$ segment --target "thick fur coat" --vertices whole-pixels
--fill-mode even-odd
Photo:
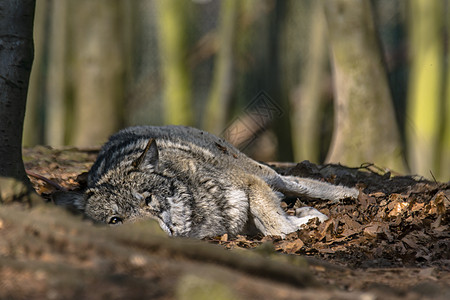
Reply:
[[[87,190],[83,199],[77,203],[86,215],[98,221],[110,224],[118,224],[144,218],[152,218],[158,221],[162,229],[170,235],[200,238],[228,233],[232,235],[243,234],[256,230],[266,235],[278,235],[283,236],[298,229],[312,218],[318,217],[322,221],[328,218],[313,208],[300,209],[298,216],[287,216],[280,206],[280,196],[305,196],[336,201],[345,198],[355,198],[359,195],[356,189],[333,185],[315,180],[280,175],[272,169],[249,158],[223,139],[194,128],[179,126],[139,126],[125,129],[113,135],[103,147],[97,159],[89,173]]]

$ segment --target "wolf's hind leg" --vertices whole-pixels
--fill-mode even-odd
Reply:
[[[280,206],[280,200],[268,185],[263,181],[258,178],[254,178],[250,184],[248,192],[249,202],[250,218],[252,218],[257,228],[265,235],[278,235],[283,237],[287,234],[297,231],[302,225],[307,223],[311,219],[317,217],[322,221],[327,219],[327,217],[316,210],[312,208],[309,212],[303,213],[301,217],[287,215]]]

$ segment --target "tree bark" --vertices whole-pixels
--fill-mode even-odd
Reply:
[[[312,14],[311,21],[311,29],[310,36],[308,40],[308,51],[304,69],[302,72],[302,78],[300,86],[296,92],[292,93],[291,100],[292,110],[291,114],[292,134],[294,153],[294,160],[298,162],[304,160],[308,160],[314,163],[321,163],[320,154],[320,150],[322,142],[320,132],[323,118],[325,102],[323,84],[329,75],[326,73],[328,60],[327,51],[328,48],[326,36],[327,32],[325,18],[323,14],[323,9],[322,2],[316,1],[308,11]]]
[[[384,66],[379,43],[377,38],[371,8],[370,0],[334,0],[326,2],[325,9],[332,50],[332,60],[335,90],[335,125],[331,148],[327,158],[327,162],[339,162],[351,166],[358,166],[365,162],[370,162],[400,172],[405,172],[406,169],[390,92],[387,80],[387,74]]]
[[[444,94],[444,112],[445,116],[443,124],[444,127],[442,131],[442,144],[440,154],[440,164],[442,167],[439,174],[439,178],[443,180],[450,180],[450,51],[447,54],[447,66],[445,71]],[[450,6],[450,2],[447,1],[448,4],[445,15],[446,22],[445,23],[446,31],[446,35],[444,40],[450,40]]]
[[[187,20],[190,3],[183,0],[158,0],[158,26],[161,62],[164,84],[164,121],[169,124],[192,125],[193,121],[193,109],[191,75],[189,69],[187,58],[188,30],[188,24]]]
[[[220,29],[218,38],[220,42],[219,51],[216,55],[212,85],[207,105],[208,107],[205,117],[205,124],[204,129],[215,134],[220,134],[224,129],[229,116],[231,98],[233,90],[234,80],[233,72],[234,56],[234,50],[236,30],[237,16],[239,2],[235,0],[229,0],[221,2],[221,18]]]
[[[46,84],[47,93],[45,135],[45,144],[56,146],[61,146],[65,144],[65,135],[68,124],[66,120],[67,84],[68,62],[67,61],[67,44],[69,40],[67,36],[68,28],[68,23],[67,19],[69,14],[68,9],[68,0],[54,1],[50,3],[51,7],[50,11],[51,15],[50,36],[48,53],[48,72]]]
[[[35,4],[35,0],[12,1],[2,0],[0,4],[0,120],[0,202],[20,197],[31,191],[31,185],[25,171],[22,159],[22,134],[28,87],[30,74],[34,55],[33,42],[33,27]]]
[[[50,0],[37,0],[34,23],[34,37],[35,35],[34,44],[35,58],[33,61],[32,71],[30,77],[26,108],[26,113],[24,122],[23,141],[23,146],[33,146],[42,143],[44,135],[43,112],[45,108],[46,91],[42,87],[46,85],[47,80],[46,75],[46,66],[45,62],[47,56],[49,35],[47,32],[47,28],[49,21],[49,14]]]
[[[108,0],[93,1],[89,0],[77,0],[70,3],[72,27],[74,39],[73,65],[74,75],[74,118],[72,144],[79,146],[89,146],[104,143],[109,136],[120,128],[123,122],[123,110],[120,109],[124,99],[125,61],[121,20],[120,15],[122,11],[122,2],[116,0],[112,1]]]
[[[410,124],[407,128],[408,157],[411,169],[414,173],[431,178],[430,171],[438,177],[440,165],[438,158],[439,138],[440,125],[442,120],[441,114],[442,104],[443,72],[445,63],[443,59],[444,40],[442,35],[443,21],[442,17],[443,11],[443,2],[439,1],[416,0],[409,1],[410,7],[410,43],[412,51],[412,57],[411,70],[408,87],[408,105],[407,114]],[[448,165],[443,168],[449,169]]]

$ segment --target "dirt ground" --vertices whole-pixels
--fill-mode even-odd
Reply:
[[[320,292],[302,292],[303,299],[331,298],[342,299],[389,299],[450,299],[450,183],[434,182],[407,176],[393,176],[371,165],[353,169],[337,165],[318,166],[307,162],[296,164],[273,164],[279,173],[314,178],[338,184],[358,187],[361,191],[358,200],[346,200],[341,203],[331,203],[313,199],[285,199],[283,205],[289,214],[296,208],[306,205],[314,206],[331,218],[323,223],[311,222],[303,229],[291,234],[284,240],[277,237],[249,236],[230,237],[226,235],[208,239],[202,243],[216,244],[226,249],[251,249],[288,254],[292,257],[303,257],[316,281],[321,285]],[[96,149],[73,149],[55,150],[45,147],[37,147],[23,151],[27,170],[52,181],[69,190],[81,190],[85,182],[85,176],[96,156]],[[57,189],[36,176],[31,176],[32,182],[39,194],[48,199]],[[289,298],[287,291],[273,294],[275,298]],[[280,289],[276,283],[273,289]]]

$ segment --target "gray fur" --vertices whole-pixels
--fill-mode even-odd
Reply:
[[[77,204],[90,217],[103,223],[122,223],[144,218],[152,218],[157,220],[162,228],[170,235],[200,238],[228,233],[233,235],[244,234],[255,228],[266,235],[278,235],[283,236],[298,229],[312,218],[318,217],[320,221],[327,220],[326,216],[312,208],[299,217],[287,216],[281,208],[279,194],[311,197],[338,201],[344,198],[355,198],[359,195],[356,189],[333,185],[315,180],[280,175],[270,168],[251,159],[224,140],[206,132],[194,128],[178,126],[142,126],[124,129],[111,137],[103,147],[89,174],[87,191],[83,200]]]

